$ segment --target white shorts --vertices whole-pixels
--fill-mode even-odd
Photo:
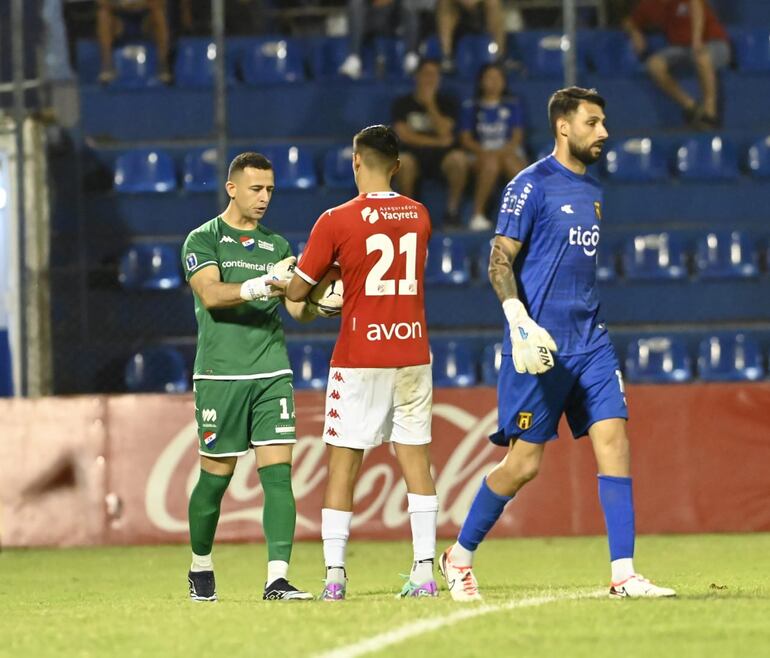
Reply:
[[[324,439],[327,444],[354,449],[368,449],[389,441],[407,445],[418,445],[431,443],[432,375],[431,365],[427,364],[397,368],[331,368],[329,375],[326,396]]]

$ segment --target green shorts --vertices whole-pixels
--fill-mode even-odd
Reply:
[[[234,380],[196,380],[194,384],[195,412],[198,429],[200,454],[218,457],[244,455],[252,446],[295,443],[295,413],[292,380],[290,375],[260,379]]]

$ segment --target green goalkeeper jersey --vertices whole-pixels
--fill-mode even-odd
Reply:
[[[255,379],[291,374],[285,343],[285,338],[278,307],[281,302],[276,297],[265,301],[246,302],[233,307],[208,310],[193,292],[198,332],[194,379]],[[279,261],[292,254],[286,239],[262,226],[250,231],[238,230],[227,224],[220,216],[207,222],[190,233],[184,243],[182,250],[183,266],[187,280],[198,271],[206,267],[218,267],[223,283],[240,283],[268,272]]]

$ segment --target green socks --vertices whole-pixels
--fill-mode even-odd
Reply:
[[[291,484],[291,465],[287,463],[269,465],[258,470],[264,494],[263,527],[268,549],[268,561],[280,560],[289,563],[292,550],[296,519],[296,506]]]
[[[221,501],[233,475],[217,475],[201,470],[199,479],[190,497],[188,513],[192,552],[199,556],[206,556],[211,553],[217,525],[220,513]]]

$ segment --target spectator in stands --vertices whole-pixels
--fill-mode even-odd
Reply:
[[[415,73],[415,88],[412,93],[398,98],[393,103],[391,112],[394,128],[402,143],[397,183],[399,189],[405,196],[414,197],[419,177],[444,178],[448,184],[448,197],[444,226],[458,227],[460,204],[467,180],[469,164],[466,154],[456,145],[455,130],[459,105],[453,97],[439,92],[441,77],[440,63],[435,60],[422,60]]]
[[[683,108],[685,119],[694,126],[705,129],[718,128],[717,89],[716,70],[724,69],[729,63],[730,52],[727,34],[707,0],[640,0],[633,12],[624,21],[623,26],[629,34],[636,52],[646,63],[647,71],[658,86]],[[672,76],[671,71],[683,64],[693,65],[697,73],[703,100],[699,104]],[[660,51],[650,54],[643,30],[663,30],[669,45]]]
[[[479,22],[486,28],[486,32],[493,38],[497,48],[497,57],[503,59],[505,54],[505,32],[501,0],[438,0],[436,17],[437,29],[443,55],[442,68],[446,73],[454,70],[453,51],[458,26],[468,31],[478,31]]]
[[[112,49],[115,41],[120,38],[127,37],[129,31],[140,32],[148,24],[155,40],[158,56],[158,79],[166,85],[171,81],[169,62],[169,32],[166,11],[166,0],[97,0],[97,36],[99,41],[101,54],[101,71],[98,80],[105,85],[115,78],[112,56]]]
[[[362,70],[362,49],[365,39],[373,35],[389,35],[394,29],[402,31],[407,51],[404,60],[404,69],[407,74],[412,74],[416,68],[419,61],[417,53],[419,34],[419,19],[414,0],[347,0],[348,25],[350,42],[350,53],[339,69],[341,73],[353,79],[360,78]]]
[[[475,97],[463,103],[460,116],[459,130],[460,145],[471,154],[476,176],[476,183],[474,195],[474,212],[469,228],[476,230],[488,230],[493,226],[486,215],[486,209],[490,196],[502,173],[509,181],[527,165],[524,149],[524,120],[522,106],[518,100],[509,96],[505,75],[500,65],[490,64],[483,67],[478,74]]]

